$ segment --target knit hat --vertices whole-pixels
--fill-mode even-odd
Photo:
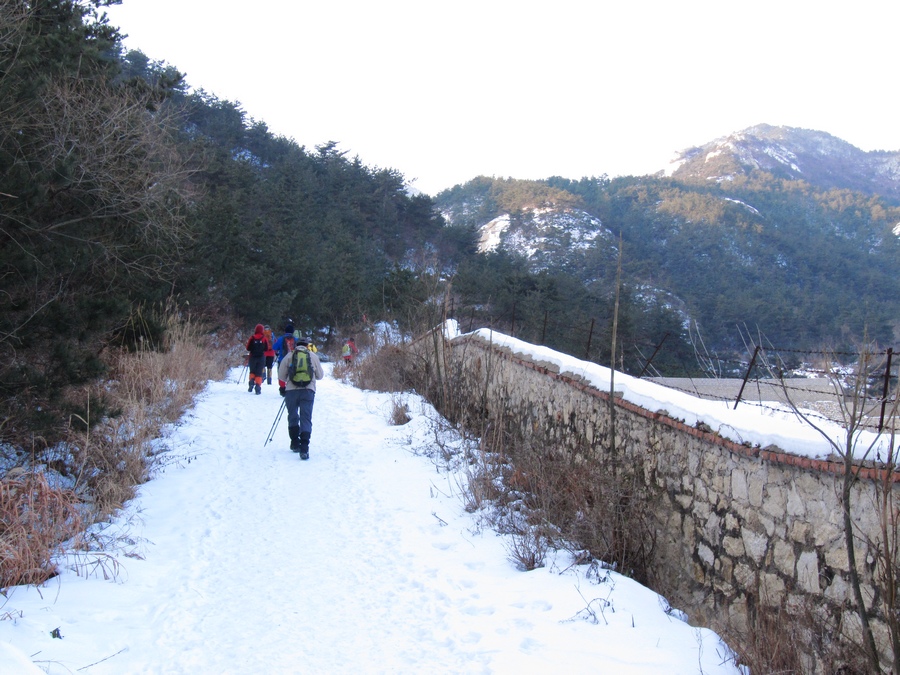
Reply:
[[[295,329],[293,324],[294,323],[290,322],[286,324],[285,329],[285,333],[288,334],[293,334]]]
[[[304,344],[304,345],[308,344],[312,341],[308,336],[302,335],[300,331],[298,330],[294,332],[293,336],[295,340],[298,344]]]

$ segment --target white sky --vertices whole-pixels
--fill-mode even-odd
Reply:
[[[805,0],[682,0],[543,0],[458,0],[450,4],[412,0],[344,0],[337,2],[298,0],[123,0],[123,5],[109,9],[110,20],[129,36],[125,44],[184,71],[191,86],[240,103],[249,115],[310,149],[331,139],[366,165],[397,169],[420,190],[432,194],[480,175],[529,179],[651,173],[664,168],[676,152],[760,123],[826,131],[864,150],[900,150],[900,126],[896,122],[898,95],[892,81],[897,67],[896,28],[900,23],[900,4],[894,0],[863,0],[851,4]]]

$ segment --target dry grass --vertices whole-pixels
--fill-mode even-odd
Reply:
[[[176,422],[210,380],[222,379],[229,368],[239,362],[237,331],[225,338],[207,335],[200,325],[170,307],[163,310],[164,342],[158,349],[114,350],[107,353],[109,378],[66,393],[74,408],[83,412],[71,415],[65,441],[32,458],[30,467],[13,469],[0,482],[0,495],[3,518],[0,533],[0,589],[19,584],[41,583],[56,572],[52,559],[61,544],[86,524],[101,520],[122,507],[135,493],[135,487],[147,480],[161,452],[158,440],[165,425]],[[60,484],[68,489],[51,488],[47,477]],[[98,566],[103,566],[101,552],[96,552]],[[211,346],[216,338],[225,346]],[[87,568],[96,563],[81,561]]]
[[[863,675],[870,672],[862,645],[856,644],[836,622],[810,603],[793,607],[789,613],[785,608],[763,605],[755,607],[750,618],[751,626],[739,628],[733,625],[717,626],[717,631],[735,652],[736,663],[748,668],[753,673],[780,675],[803,675],[807,673],[833,673],[837,675]],[[802,650],[803,646],[812,646],[812,650]]]
[[[392,426],[402,426],[408,423],[411,419],[409,413],[409,408],[402,396],[396,394],[391,397],[391,404],[388,421]]]
[[[84,397],[89,415],[92,401],[104,400],[104,408],[116,410],[117,415],[95,420],[78,418],[79,424],[70,426],[68,442],[71,474],[76,478],[76,491],[87,497],[93,508],[95,518],[102,518],[118,509],[133,496],[135,487],[146,481],[157,453],[156,443],[164,426],[178,420],[209,380],[222,379],[230,366],[235,364],[238,356],[207,348],[208,340],[199,326],[186,317],[171,313],[166,316],[165,342],[161,351],[140,349],[135,352],[120,350],[110,356],[110,380],[95,383],[89,388],[73,394]]]
[[[0,578],[0,588],[5,589],[10,586],[22,584],[38,584],[55,575],[56,567],[53,561],[62,543],[81,531],[82,523],[76,495],[70,490],[55,488],[51,486],[43,474],[33,472],[18,474],[12,477],[8,475],[0,484],[0,557],[3,563]]]
[[[333,371],[335,377],[364,390],[395,393],[409,388],[409,377],[406,366],[407,357],[402,348],[396,345],[386,344],[371,352],[366,352],[349,364],[342,361],[335,364]]]
[[[548,547],[565,548],[581,556],[587,550],[591,556],[646,584],[649,579],[655,546],[655,528],[639,505],[643,486],[640,477],[613,467],[591,448],[565,448],[540,421],[523,426],[516,411],[506,409],[502,400],[478,403],[477,394],[484,386],[473,381],[462,359],[444,362],[441,379],[435,376],[436,369],[427,365],[406,369],[412,386],[433,403],[443,418],[464,427],[461,432],[480,439],[479,447],[467,460],[465,485],[459,485],[467,512],[492,512],[486,517],[491,526],[513,535],[510,556],[524,570],[540,564]]]

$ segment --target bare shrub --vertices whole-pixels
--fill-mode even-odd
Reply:
[[[507,541],[507,549],[510,560],[521,570],[530,571],[544,566],[544,562],[550,546],[547,538],[538,527],[529,527],[522,532],[513,534]]]
[[[343,362],[335,365],[332,373],[340,379],[348,381],[359,389],[384,392],[399,392],[409,388],[409,380],[406,366],[407,358],[402,347],[394,344],[384,344],[373,351],[367,353],[349,364]]]
[[[752,608],[748,626],[739,627],[732,621],[717,627],[717,631],[733,650],[737,664],[749,668],[751,673],[772,673],[794,675],[816,672],[846,675],[863,675],[870,672],[864,646],[853,642],[839,624],[808,601],[788,612],[786,608],[762,603]],[[801,645],[811,645],[812,649],[800,649]]]
[[[433,403],[442,416],[482,442],[466,470],[467,484],[462,489],[466,510],[491,509],[500,512],[491,516],[494,524],[520,536],[516,543],[527,563],[529,549],[539,550],[538,541],[521,540],[526,527],[537,528],[548,545],[580,552],[584,551],[643,583],[648,582],[656,540],[654,527],[638,504],[644,487],[640,476],[626,466],[613,467],[594,447],[566,448],[541,419],[524,424],[519,411],[510,410],[504,400],[487,400],[484,381],[492,377],[490,355],[478,357],[482,367],[473,369],[468,358],[438,339],[435,344],[426,336],[428,356],[411,355],[412,367],[406,368],[415,389]],[[480,370],[481,381],[476,381],[472,370]]]
[[[391,401],[391,405],[389,417],[389,423],[394,426],[402,426],[408,423],[411,419],[409,415],[409,409],[406,403],[400,395],[393,395]]]
[[[586,551],[593,557],[644,583],[649,581],[656,541],[655,528],[639,505],[644,486],[639,476],[621,467],[616,471],[588,448],[574,449],[562,447],[540,424],[525,425],[533,432],[525,437],[517,417],[493,401],[491,420],[482,418],[480,430],[472,432],[480,437],[479,449],[466,471],[468,483],[463,493],[468,511],[489,507],[501,512],[492,517],[495,525],[506,526],[507,530],[521,534],[525,528],[516,522],[524,519],[528,527],[538,527],[550,545],[581,555]],[[465,407],[460,402],[456,410],[465,410],[462,416],[471,423],[478,409],[470,403]],[[455,375],[450,388],[455,391],[462,388]]]
[[[509,502],[502,498],[507,491],[507,485],[504,479],[504,467],[497,454],[486,452],[482,443],[477,451],[471,455],[461,475],[463,479],[460,489],[465,510],[471,514],[484,509],[490,506],[498,506]]]
[[[56,566],[53,560],[62,543],[83,529],[77,498],[73,491],[52,487],[43,473],[29,472],[13,477],[8,476],[0,482],[0,558],[2,562],[0,578],[0,588],[4,589],[18,584],[40,584],[56,574]]]

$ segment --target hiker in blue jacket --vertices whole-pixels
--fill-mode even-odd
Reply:
[[[284,334],[276,339],[273,346],[275,353],[275,365],[277,366],[285,355],[293,350],[293,344],[288,345],[288,342],[293,340],[295,328],[292,322],[289,320],[284,329]]]

